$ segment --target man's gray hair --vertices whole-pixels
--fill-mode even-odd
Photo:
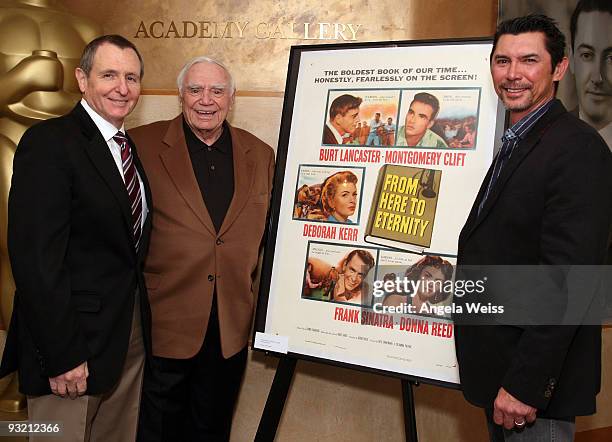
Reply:
[[[209,57],[205,56],[199,56],[192,59],[185,64],[179,73],[177,79],[177,83],[179,94],[182,97],[182,91],[184,78],[188,70],[194,65],[200,63],[209,63],[217,65],[223,69],[226,73],[229,80],[230,93],[233,93],[235,90],[235,84],[232,76],[228,69],[220,62]]]

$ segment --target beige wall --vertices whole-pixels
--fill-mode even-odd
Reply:
[[[237,83],[238,99],[230,118],[232,123],[250,130],[276,148],[290,45],[440,38],[454,38],[491,35],[494,30],[498,3],[494,0],[431,1],[427,0],[392,0],[381,2],[334,0],[325,1],[295,0],[224,1],[220,0],[170,0],[165,7],[160,2],[105,0],[103,9],[96,0],[61,0],[61,4],[73,13],[92,19],[102,26],[105,33],[119,33],[133,40],[141,51],[145,62],[144,97],[128,123],[133,126],[159,118],[169,118],[179,112],[173,94],[176,90],[175,79],[182,64],[193,56],[206,55],[219,59],[231,69]],[[197,36],[192,38],[177,38],[185,35],[184,22],[194,23],[199,27]],[[334,24],[345,29],[342,35],[334,33]],[[309,23],[309,34],[304,33],[304,23]],[[200,22],[209,24],[204,33]],[[354,34],[347,30],[349,26],[357,30]],[[152,38],[165,33],[168,38]],[[324,28],[321,34],[321,23],[329,23]],[[143,23],[146,32],[139,32]],[[231,31],[224,30],[229,22]],[[295,23],[291,33],[289,23]],[[213,37],[199,39],[200,35]],[[188,37],[192,25],[188,25]]]
[[[483,36],[492,34],[497,11],[497,2],[492,0],[429,1],[425,0],[389,0],[382,2],[370,2],[363,0],[329,0],[325,1],[297,0],[290,1],[282,0],[172,0],[167,2],[106,0],[102,9],[98,0],[61,0],[72,13],[91,18],[103,26],[105,32],[119,33],[133,40],[145,56],[146,72],[143,86],[148,89],[172,89],[178,68],[189,58],[204,54],[217,58],[228,65],[235,75],[239,90],[253,90],[282,91],[284,87],[289,47],[296,44],[333,43],[349,41],[366,41]],[[196,36],[191,39],[193,25],[188,23],[193,23],[198,27]],[[147,32],[139,32],[141,22]],[[305,23],[309,24],[308,33],[305,32]],[[354,40],[350,29],[356,30]],[[341,34],[336,33],[336,23]]]
[[[481,36],[493,34],[497,13],[497,2],[493,0],[402,0],[379,2],[332,0],[325,2],[301,0],[291,2],[276,0],[246,1],[170,0],[172,7],[162,6],[162,2],[106,0],[102,9],[98,0],[63,0],[63,4],[75,13],[93,19],[102,25],[106,33],[120,33],[133,38],[140,22],[165,21],[188,21],[205,20],[218,22],[281,23],[290,22],[361,24],[358,41],[418,39]],[[177,39],[133,39],[143,54],[146,66],[145,93],[127,125],[131,127],[162,118],[170,118],[179,113],[177,98],[173,93],[175,76],[183,62],[193,56],[204,54],[219,58],[231,68],[237,80],[238,96],[230,119],[233,124],[246,128],[276,148],[278,136],[289,47],[293,44],[337,43],[333,40],[275,39],[258,39],[245,28],[243,38]],[[404,441],[400,384],[398,380],[300,360],[281,423],[277,441]],[[420,442],[485,440],[485,430],[481,412],[464,401],[460,392],[426,385],[414,389]],[[276,359],[252,352],[237,409],[232,437],[233,442],[252,440],[274,375]],[[579,430],[612,425],[612,412],[609,408],[592,417],[579,420]],[[605,332],[606,366],[610,367],[612,350],[612,329]],[[604,392],[600,397],[600,403],[611,404],[609,379],[604,376]]]

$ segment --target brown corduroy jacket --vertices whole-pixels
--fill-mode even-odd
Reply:
[[[162,357],[183,359],[194,356],[202,346],[209,319],[214,291],[216,284],[222,353],[228,359],[247,345],[254,305],[253,281],[269,206],[274,166],[274,153],[271,147],[247,131],[229,126],[232,140],[234,169],[234,195],[220,231],[216,232],[206,207],[193,170],[185,138],[181,115],[172,120],[157,122],[130,130],[129,134],[135,142],[145,170],[150,177],[154,211],[150,246],[144,273],[151,306],[153,354]]]

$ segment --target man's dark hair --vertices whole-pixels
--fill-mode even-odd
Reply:
[[[364,274],[369,272],[369,270],[375,266],[375,262],[373,257],[371,253],[365,250],[359,249],[354,249],[345,258],[342,263],[343,266],[349,263],[354,256],[358,256],[364,263],[367,269],[362,269]]]
[[[353,96],[348,94],[344,94],[339,96],[333,100],[329,110],[329,114],[330,120],[334,119],[337,114],[344,115],[351,109],[354,109],[359,107],[363,101],[362,98]]]
[[[602,12],[606,12],[612,15],[612,1],[608,0],[579,0],[572,14],[570,22],[570,26],[571,46],[573,50],[574,48],[575,37],[577,32],[577,23],[580,13],[585,12],[591,12],[595,11]]]
[[[430,121],[436,118],[440,108],[439,101],[434,95],[424,92],[416,93],[410,105],[416,101],[429,105],[433,110]]]
[[[79,67],[88,77],[93,66],[93,62],[97,49],[104,44],[110,44],[122,49],[126,49],[128,48],[134,50],[140,62],[140,78],[144,77],[144,65],[142,57],[135,45],[125,38],[119,35],[111,34],[113,35],[104,35],[96,38],[87,44],[84,50],[79,63]]]
[[[493,47],[491,53],[491,62],[493,62],[493,55],[498,41],[501,36],[506,34],[517,35],[525,33],[540,32],[544,34],[546,48],[551,57],[551,67],[553,72],[557,65],[564,57],[566,43],[564,34],[559,30],[555,21],[549,17],[541,14],[533,14],[525,16],[509,19],[499,24],[494,37]]]

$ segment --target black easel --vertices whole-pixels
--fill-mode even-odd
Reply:
[[[278,426],[291,385],[297,361],[297,359],[289,356],[284,356],[280,358],[275,375],[262,415],[254,441],[257,442],[274,442]],[[404,379],[401,379],[406,442],[418,442],[413,390],[413,386],[418,386],[418,382]]]
[[[290,357],[281,357],[278,364],[273,382],[271,386],[270,390],[254,441],[257,442],[273,442],[276,435],[277,430],[286,400],[292,381],[297,359]]]
[[[418,442],[416,419],[415,412],[415,405],[413,391],[413,386],[419,386],[418,382],[404,379],[401,379],[404,417],[405,435],[407,442]]]

